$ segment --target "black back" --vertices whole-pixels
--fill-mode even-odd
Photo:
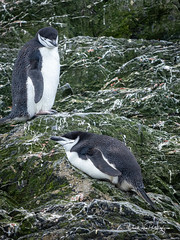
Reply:
[[[30,59],[33,54],[36,54],[37,50],[38,51],[40,55],[38,48],[42,46],[36,37],[35,38],[26,43],[23,47],[19,52],[16,60],[14,66],[12,76],[12,109],[11,116],[12,118],[17,117],[27,116],[28,115],[27,110],[27,92],[26,83],[28,75],[28,71],[30,67]]]
[[[141,171],[139,164],[137,163],[136,159],[129,149],[127,148],[125,144],[117,139],[110,137],[110,136],[94,134],[95,133],[83,132],[78,131],[76,132],[71,132],[64,135],[62,136],[72,139],[76,139],[78,135],[80,137],[80,141],[70,150],[78,152],[79,156],[84,159],[86,159],[86,155],[88,151],[92,148],[96,148],[100,150],[110,163],[114,164],[117,169],[122,173],[122,180],[127,180],[132,182],[133,186],[142,187],[143,187],[143,185]]]

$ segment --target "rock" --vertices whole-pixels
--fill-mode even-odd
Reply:
[[[72,89],[69,83],[68,83],[64,84],[64,85],[60,87],[59,91],[63,92],[62,93],[62,97],[67,97],[68,95],[72,95],[73,93]]]
[[[60,86],[69,83],[68,94],[63,95],[59,87],[54,108],[59,112],[52,116],[40,116],[28,122],[3,126],[0,130],[0,229],[0,239],[101,239],[180,239],[179,213],[179,160],[180,154],[179,141],[180,122],[179,115],[179,45],[174,42],[150,40],[116,39],[112,37],[74,37],[80,32],[79,27],[83,30],[87,20],[82,9],[94,16],[94,20],[86,26],[88,32],[89,24],[98,19],[98,14],[94,14],[93,10],[106,5],[104,12],[107,17],[108,11],[117,5],[120,1],[100,1],[77,4],[72,1],[60,1],[58,6],[57,1],[47,1],[35,4],[35,1],[18,1],[16,5],[4,0],[4,8],[0,10],[4,18],[2,32],[4,37],[1,41],[0,56],[0,115],[5,116],[10,110],[11,101],[10,92],[10,82],[13,64],[22,41],[32,36],[37,28],[52,21],[62,30],[63,26],[59,20],[68,21],[69,26],[75,26],[81,22],[77,29],[72,27],[72,34],[69,28],[65,30],[73,38],[64,38],[60,43],[61,65],[62,65]],[[147,193],[158,206],[160,210],[155,212],[135,193],[124,193],[108,182],[93,179],[71,166],[67,159],[63,149],[50,140],[50,136],[63,134],[73,130],[81,130],[110,135],[124,142],[135,155],[141,167]],[[80,17],[72,16],[73,21],[66,16],[55,15],[50,17],[53,11],[66,13],[66,6],[72,14],[77,9]],[[35,22],[29,20],[32,11],[36,12],[39,6],[40,12]],[[132,13],[132,7],[137,9],[141,2],[130,1],[131,7],[128,11]],[[44,21],[41,16],[45,8],[47,14]],[[146,10],[151,9],[151,5],[145,0]],[[169,7],[173,1],[168,1],[166,5],[160,7]],[[99,28],[99,36],[103,31],[103,24]],[[19,17],[28,22],[17,22]],[[113,32],[110,26],[106,31]],[[127,3],[123,9],[129,9]],[[8,38],[13,31],[12,38]],[[177,5],[176,0],[172,4]],[[11,9],[9,12],[4,10]]]
[[[41,28],[51,24],[59,30],[60,37],[70,38],[76,36],[80,36],[84,35],[93,37],[102,36],[112,36],[118,38],[161,39],[166,40],[179,39],[179,22],[180,18],[179,11],[180,4],[178,0],[164,0],[160,1],[150,0],[141,0],[137,1],[133,0],[115,0],[105,1],[99,0],[93,1],[87,0],[85,3],[83,0],[79,0],[75,2],[71,0],[65,1],[56,1],[58,0],[40,2],[25,0],[15,1],[15,3],[9,0],[4,0],[0,11],[2,26],[0,32],[3,38],[2,38],[1,42],[5,44],[9,44],[13,45],[24,42],[31,37]]]

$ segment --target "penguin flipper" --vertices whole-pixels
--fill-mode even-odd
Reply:
[[[120,176],[121,174],[122,173],[118,170],[114,168],[109,164],[108,163],[104,158],[101,152],[101,151],[96,148],[90,148],[86,154],[87,158],[89,158],[95,166],[97,168],[102,172],[111,176]]]
[[[35,50],[30,56],[29,59],[30,63],[30,67],[28,73],[28,75],[32,81],[35,91],[35,95],[34,99],[35,103],[38,103],[41,99],[43,95],[44,88],[43,77],[41,72],[42,64],[42,58],[40,54],[39,50]]]

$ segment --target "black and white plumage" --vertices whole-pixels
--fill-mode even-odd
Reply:
[[[84,172],[93,178],[101,179],[105,179],[110,181],[114,184],[118,186],[121,190],[128,191],[133,189],[147,202],[153,207],[155,208],[155,205],[147,195],[145,191],[142,177],[141,173],[141,169],[134,156],[126,146],[123,142],[109,136],[104,135],[100,135],[92,133],[86,132],[74,131],[76,132],[70,132],[60,137],[54,136],[50,138],[55,141],[61,144],[64,148],[66,152],[68,159],[72,165]]]
[[[54,112],[51,109],[54,103],[55,98],[59,81],[60,67],[58,48],[58,34],[57,30],[52,27],[46,27],[39,30],[34,38],[25,44],[19,52],[16,60],[14,66],[12,76],[12,111],[6,118],[0,119],[0,123],[3,123],[13,119],[16,120],[21,121],[30,119],[37,114],[46,114]]]

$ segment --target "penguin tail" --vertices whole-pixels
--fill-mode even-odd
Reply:
[[[7,123],[11,122],[12,119],[11,119],[10,115],[9,115],[5,117],[0,119],[0,125],[9,124]]]
[[[9,123],[14,123],[12,124],[22,122],[29,120],[31,118],[27,115],[29,114],[18,114],[20,115],[13,113],[15,112],[10,112],[10,114],[5,117],[0,119],[0,125],[8,124]]]
[[[154,202],[149,198],[144,189],[145,188],[136,188],[136,190],[139,196],[141,196],[153,209],[158,210],[158,209]]]

